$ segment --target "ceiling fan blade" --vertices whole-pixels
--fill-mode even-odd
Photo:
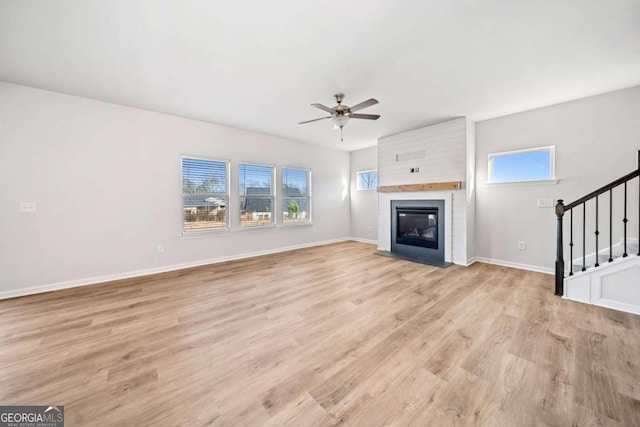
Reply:
[[[328,107],[318,103],[311,104],[311,106],[312,106],[322,110],[332,114],[335,114],[335,111]]]
[[[326,116],[328,117],[324,117],[316,119],[309,120],[307,121],[299,122],[299,124],[304,124],[321,120],[328,119],[332,118],[332,116]]]
[[[375,98],[371,98],[354,106],[350,108],[351,112],[355,112],[373,105],[377,104],[378,102]]]
[[[365,114],[352,114],[348,117],[358,119],[377,120],[380,116],[381,115]]]

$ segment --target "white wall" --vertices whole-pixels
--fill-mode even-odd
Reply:
[[[637,152],[640,147],[640,87],[637,87],[476,123],[476,179],[477,183],[476,248],[478,257],[495,261],[551,271],[555,261],[556,218],[553,209],[537,207],[537,198],[564,199],[567,204],[635,169]],[[487,157],[489,153],[548,145],[556,145],[556,174],[559,181],[556,185],[514,184],[487,185]],[[637,238],[638,222],[638,180],[630,186],[629,228],[631,235]],[[526,251],[518,251],[517,241],[526,241]],[[617,221],[613,235],[619,237],[622,223]],[[601,230],[608,217],[600,217]],[[592,237],[594,228],[588,227],[588,231]],[[590,245],[596,240],[592,238],[587,240]],[[601,236],[601,249],[605,236]],[[594,212],[587,209],[588,215]]]
[[[365,241],[377,242],[378,199],[378,195],[377,191],[362,191],[356,189],[356,172],[377,169],[377,146],[350,152],[351,178],[351,235],[353,238]]]
[[[25,293],[28,288],[81,284],[132,272],[146,272],[223,258],[349,237],[349,153],[242,130],[71,96],[4,83],[0,83],[0,275],[0,297]],[[196,238],[181,238],[181,153],[232,160],[232,189],[237,187],[237,164],[242,161],[311,168],[313,172],[313,226],[246,231]],[[21,201],[37,202],[37,213],[18,213]],[[155,245],[164,245],[165,253],[157,254]]]

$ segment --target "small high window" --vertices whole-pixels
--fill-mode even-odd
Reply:
[[[555,146],[542,147],[489,154],[488,159],[488,182],[493,183],[516,182],[551,180],[555,180]]]
[[[356,173],[356,190],[377,190],[378,182],[378,174],[377,170],[369,170],[367,171],[360,171]]]

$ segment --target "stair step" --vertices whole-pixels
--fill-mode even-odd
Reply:
[[[599,255],[599,267],[603,266],[609,263],[609,255]],[[583,266],[580,262],[580,264],[572,264],[572,271],[574,274],[582,271]],[[596,268],[593,264],[588,264],[584,267],[586,267],[586,271]],[[633,252],[630,250],[628,250],[628,256],[637,256],[637,252]],[[622,254],[618,254],[613,256],[613,260],[617,259],[622,258]]]

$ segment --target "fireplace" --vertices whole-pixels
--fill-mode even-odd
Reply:
[[[396,218],[396,243],[436,249],[438,249],[438,208],[406,207],[408,208],[395,208]]]
[[[391,200],[391,253],[398,256],[412,260],[429,264],[445,265],[444,247],[445,227],[444,200]]]

